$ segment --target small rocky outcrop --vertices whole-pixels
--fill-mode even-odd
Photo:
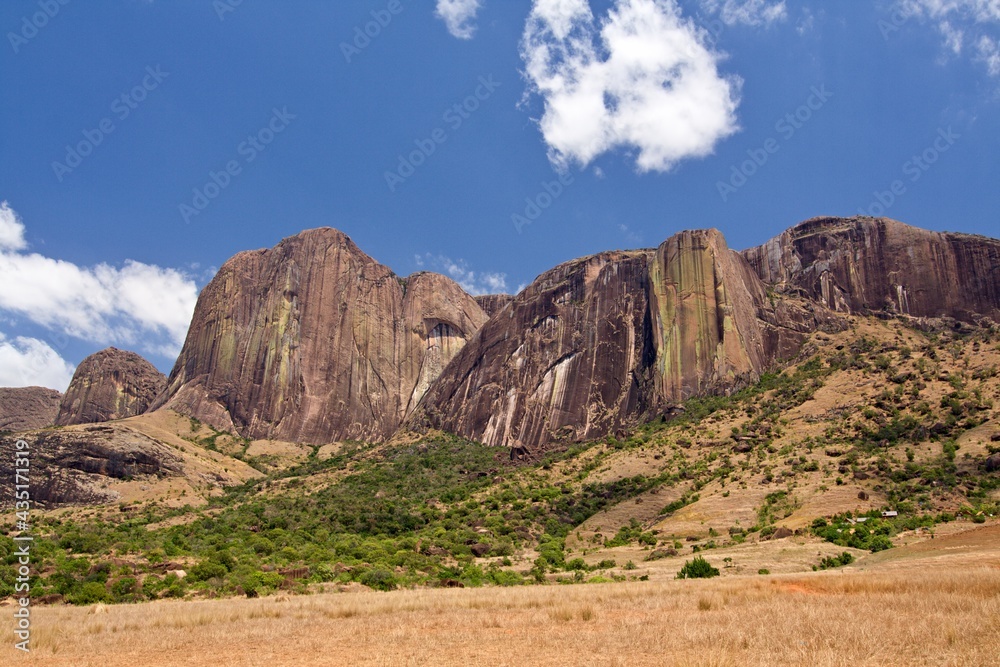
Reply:
[[[110,347],[87,357],[77,367],[70,385],[62,399],[55,423],[61,426],[76,424],[97,423],[143,414],[166,385],[166,377],[149,362],[136,353]]]
[[[53,425],[58,414],[62,394],[56,390],[34,386],[15,388],[0,388],[0,431],[21,431],[42,428]]]
[[[110,479],[124,480],[152,476],[161,477],[182,475],[183,461],[170,447],[142,433],[109,425],[96,425],[48,431],[33,431],[0,438],[0,475],[13,480],[17,439],[27,441],[30,454],[31,501],[45,507],[81,504],[100,504],[117,500],[119,494],[108,489],[106,482]]]

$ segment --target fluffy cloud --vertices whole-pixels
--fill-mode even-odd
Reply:
[[[179,271],[128,260],[120,268],[105,264],[87,268],[27,251],[23,237],[24,227],[6,203],[0,207],[0,294],[0,310],[10,316],[23,317],[52,330],[98,344],[121,344],[169,357],[177,354],[184,340],[197,297],[197,286],[188,275]]]
[[[0,386],[7,387],[42,386],[64,392],[68,387],[75,368],[63,359],[58,352],[43,341],[34,338],[18,337],[11,342],[0,332]]]
[[[7,202],[0,202],[0,252],[23,250],[27,245],[24,236],[24,226],[19,219],[15,211],[10,208]]]
[[[741,24],[751,26],[769,25],[787,18],[787,10],[784,0],[775,2],[767,0],[703,0],[703,6],[709,13],[717,13],[722,22],[730,26]]]
[[[422,255],[415,255],[414,260],[418,267],[441,273],[450,277],[456,282],[468,293],[472,295],[507,293],[506,274],[497,272],[478,272],[469,268],[465,260],[453,260],[445,256],[426,253]]]
[[[636,150],[635,161],[639,171],[667,171],[683,159],[710,155],[717,142],[738,130],[735,112],[739,102],[740,79],[720,76],[717,67],[720,56],[705,45],[706,34],[682,16],[675,0],[617,0],[607,16],[597,23],[586,0],[535,0],[522,37],[521,54],[530,91],[539,95],[545,104],[539,124],[552,162],[562,170],[573,164],[585,166],[602,153],[618,148]]]
[[[904,17],[933,22],[941,33],[945,48],[956,55],[961,55],[968,47],[974,60],[983,64],[991,76],[1000,76],[1000,55],[997,45],[996,31],[1000,24],[1000,0],[898,0],[896,7]]]
[[[461,39],[471,39],[475,31],[475,17],[482,5],[482,0],[437,0],[436,15],[444,21],[449,32],[455,37]]]

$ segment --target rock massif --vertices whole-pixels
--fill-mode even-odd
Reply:
[[[808,332],[830,319],[824,309],[787,299],[769,300],[765,286],[741,255],[728,249],[720,232],[710,230],[679,233],[654,250],[603,253],[561,265],[539,277],[481,329],[430,389],[412,423],[438,428],[495,445],[506,445],[524,453],[560,440],[572,441],[597,437],[635,423],[697,393],[732,390],[752,380],[777,360],[795,354]]]
[[[794,289],[836,311],[850,313],[883,312],[921,317],[950,317],[968,322],[984,316],[1000,322],[1000,241],[980,236],[926,231],[890,219],[861,217],[847,219],[826,217],[807,220],[760,246],[743,252],[761,280],[780,287]]]
[[[111,347],[86,357],[78,366],[70,385],[62,399],[54,424],[62,426],[76,424],[94,423],[126,418],[144,413],[156,397],[165,388],[166,378],[152,364],[136,353]]]
[[[403,280],[362,252],[346,235],[331,228],[309,230],[281,241],[275,248],[241,253],[227,261],[199,297],[188,336],[165,389],[153,407],[167,407],[244,436],[310,443],[325,443],[342,439],[378,441],[389,437],[456,353],[488,318],[477,303],[452,280],[436,274],[420,273]]]
[[[34,387],[0,388],[0,431],[19,431],[43,428],[54,424],[62,397],[60,392],[48,388],[33,386]]]
[[[305,231],[269,249],[241,253],[226,263],[200,296],[184,348],[153,408],[166,407],[243,436],[319,444],[345,439],[384,441],[401,428],[439,428],[527,455],[556,443],[600,437],[670,410],[691,395],[733,391],[758,378],[762,372],[798,354],[808,334],[820,327],[842,327],[848,314],[874,312],[918,316],[1000,320],[1000,241],[967,235],[926,232],[883,218],[818,218],[804,222],[763,245],[740,253],[730,250],[719,231],[679,232],[655,249],[602,253],[568,262],[541,275],[519,295],[470,297],[452,279],[422,272],[403,279],[363,253],[346,235],[328,228]],[[82,403],[72,386],[63,405]]]

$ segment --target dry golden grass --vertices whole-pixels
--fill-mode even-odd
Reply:
[[[773,577],[733,577],[704,581],[675,581],[501,589],[434,589],[381,593],[367,592],[331,593],[300,597],[159,603],[95,608],[49,607],[34,610],[34,652],[19,656],[8,643],[0,652],[1,664],[98,666],[139,665],[490,665],[996,665],[1000,640],[1000,568],[982,566],[963,570],[914,568],[882,572],[833,572]]]

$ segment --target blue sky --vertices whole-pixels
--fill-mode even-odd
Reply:
[[[330,0],[152,0],[7,0],[0,5],[0,206],[0,386],[41,384],[63,390],[76,362],[108,344],[136,350],[168,372],[178,351],[197,292],[227,258],[240,250],[267,247],[303,229],[329,225],[347,232],[363,250],[402,276],[424,268],[451,274],[472,292],[515,291],[561,261],[608,249],[655,246],[680,229],[717,227],[737,250],[762,242],[803,219],[818,215],[883,214],[921,227],[998,235],[997,155],[1000,150],[1000,5],[994,0],[912,0],[832,3],[797,0]]]

